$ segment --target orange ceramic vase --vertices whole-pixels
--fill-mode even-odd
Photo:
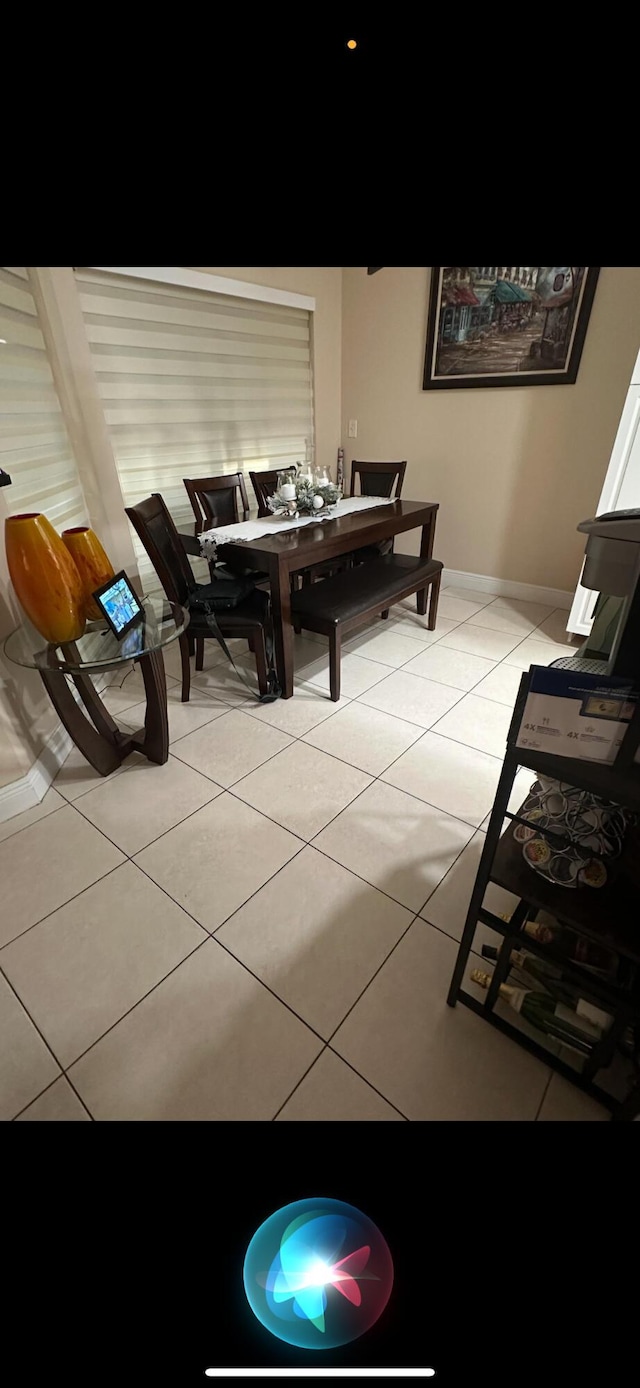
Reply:
[[[63,531],[62,539],[73,559],[82,580],[86,617],[92,620],[99,620],[103,615],[92,597],[93,593],[114,576],[115,572],[95,533],[89,527],[76,527]]]
[[[62,540],[46,517],[41,514],[31,513],[7,517],[5,524],[5,537],[8,568],[15,592],[28,618],[47,642],[58,645],[76,640],[82,635],[85,627],[85,610],[82,582],[77,568]]]

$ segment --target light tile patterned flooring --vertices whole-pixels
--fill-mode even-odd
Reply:
[[[342,700],[328,700],[328,658],[324,639],[296,638],[296,696],[266,707],[252,700],[212,643],[187,705],[180,704],[178,651],[166,652],[172,755],[161,769],[134,755],[112,777],[101,779],[74,750],[39,807],[0,826],[0,872],[3,906],[0,928],[0,1118],[38,1121],[141,1120],[605,1120],[607,1112],[464,1008],[447,1009],[446,994],[501,766],[510,715],[522,670],[567,653],[562,611],[452,587],[443,591],[437,632],[428,632],[409,600],[344,645]],[[108,691],[107,702],[123,725],[139,726],[145,704],[138,670]],[[508,893],[491,886],[486,900],[499,912],[511,905]],[[521,770],[512,799],[516,809],[533,777]],[[253,662],[236,641],[237,655],[249,673]]]

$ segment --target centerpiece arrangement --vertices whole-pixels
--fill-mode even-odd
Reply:
[[[301,474],[297,465],[283,472],[279,488],[268,500],[269,509],[276,515],[293,519],[305,514],[317,515],[319,519],[330,515],[334,506],[341,498],[343,492],[324,475],[318,480],[309,473]]]

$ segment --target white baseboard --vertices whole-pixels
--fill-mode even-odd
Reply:
[[[513,581],[498,579],[483,575],[445,569],[443,571],[443,585],[468,587],[495,597],[505,597],[551,605],[556,608],[570,609],[575,594],[553,588]]]
[[[49,738],[38,758],[25,777],[0,788],[0,824],[25,811],[36,807],[41,801],[68,755],[73,745],[72,739],[60,723]]]
[[[74,744],[71,738],[62,725],[58,724],[46,741],[44,747],[28,773],[20,779],[0,788],[0,824],[25,811],[35,808],[42,800],[69,754]],[[95,682],[98,691],[105,687],[106,676],[102,676]]]

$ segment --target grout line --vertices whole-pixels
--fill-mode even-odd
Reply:
[[[508,708],[510,713],[513,713],[514,704],[508,704],[485,693],[480,694],[478,691],[478,686],[474,686],[472,690],[468,691],[470,693],[474,693],[476,697],[484,699],[488,702],[495,704],[500,707]],[[518,668],[513,665],[511,668],[515,670]],[[484,750],[482,749],[471,749],[474,750]],[[488,755],[496,755],[491,753]]]
[[[550,1087],[554,1072],[554,1070],[550,1068],[548,1079],[543,1092],[538,1109],[537,1110],[534,1121],[538,1121],[541,1112],[543,1107]]]
[[[231,958],[238,964],[267,992],[283,1007],[288,1011],[308,1030],[322,1043],[322,1049],[327,1045],[327,1039],[310,1022],[300,1015],[291,1004],[278,995],[270,985],[261,977],[252,970],[250,966],[236,956],[230,948],[222,941],[213,936],[212,940]]]
[[[504,758],[496,757],[496,753],[487,752],[486,748],[480,748],[469,743],[463,742],[459,737],[457,738],[451,734],[438,729],[434,726],[430,731],[438,732],[438,735],[461,746],[465,747],[469,750],[479,752],[485,755],[492,756],[502,764]],[[491,701],[498,707],[507,708],[507,706]],[[506,747],[506,736],[505,738],[505,749]],[[514,712],[511,709],[510,713]]]
[[[243,961],[238,959],[227,946],[205,931],[206,938],[201,941],[186,955],[181,959],[141,997],[134,1003],[88,1046],[68,1064],[68,1069],[62,1071],[68,1079],[68,1072],[110,1033],[156,991],[162,984],[207,943],[216,944],[241,967],[267,992],[321,1042],[324,1048],[327,1044],[325,1039],[285,1001],[277,995],[269,985],[249,968]]]
[[[196,925],[201,929],[206,937],[210,937],[210,933],[192,913],[169,893],[166,888],[156,881],[146,870],[132,858],[127,860],[133,867],[143,874],[152,885],[161,891],[174,906],[178,906],[181,911]]]
[[[78,1055],[73,1059],[63,1071],[66,1077],[69,1078],[69,1071],[97,1045],[158,988],[189,959],[205,945],[211,937],[207,936],[202,940],[190,952],[181,959],[160,979],[150,988],[103,1032],[97,1037]]]
[[[64,1073],[64,1068],[54,1051],[52,1047],[35,1021],[10,979],[2,968],[0,968],[0,974],[8,986],[18,1002],[21,1009],[24,1010],[32,1025],[62,1073]],[[56,1079],[61,1076],[57,1075]]]
[[[63,803],[47,814],[42,816],[31,824],[24,825],[8,834],[0,840],[0,848],[3,843],[7,842],[16,835],[39,824],[51,818],[61,810],[67,807],[69,802],[62,796],[61,792],[57,792],[63,801]],[[9,820],[2,821],[3,824],[12,822]],[[28,810],[19,813],[29,813]],[[53,782],[49,788],[53,788]],[[31,808],[37,808],[37,805]],[[13,816],[16,818],[20,816]]]
[[[57,790],[61,797],[65,799],[66,804],[72,806],[80,799],[95,790],[117,778],[121,773],[127,769],[126,762],[129,760],[126,756],[121,764],[105,777],[96,772],[98,778],[94,784],[88,786],[82,791],[72,798],[67,797],[62,789]],[[135,754],[133,750],[128,754],[130,756]]]
[[[360,1073],[354,1066],[327,1043],[320,1054],[314,1061],[295,1086],[291,1093],[278,1110],[273,1121],[287,1104],[300,1085],[314,1067],[321,1059],[324,1054],[329,1051],[344,1064],[369,1088],[374,1092],[405,1121],[409,1121],[404,1113],[393,1103],[373,1084]]]
[[[94,1119],[93,1114],[87,1107],[85,1101],[82,1097],[82,1094],[78,1094],[78,1090],[76,1090],[75,1086],[69,1078],[67,1072],[62,1069],[62,1073],[57,1075],[51,1083],[46,1085],[33,1099],[29,1099],[29,1103],[25,1103],[24,1109],[19,1109],[19,1113],[14,1113],[14,1116],[12,1116],[11,1123],[15,1123],[15,1120],[19,1119],[26,1110],[31,1109],[34,1103],[36,1103],[38,1099],[42,1099],[43,1095],[53,1089],[54,1085],[60,1083],[60,1080],[66,1080],[70,1090],[74,1091],[75,1097],[85,1110],[86,1114],[93,1123],[97,1121]],[[21,997],[20,1001],[22,1008],[26,1009]]]
[[[476,831],[472,831],[467,841],[459,850],[450,866],[446,871],[443,877],[429,893],[422,906],[417,912],[413,906],[409,906],[392,895],[384,888],[380,887],[360,875],[354,868],[348,867],[338,859],[334,858],[329,852],[312,841],[307,846],[312,847],[326,858],[364,883],[371,889],[385,896],[408,912],[418,914],[423,910],[433,893],[439,886],[473,838]],[[466,829],[472,827],[465,824]]]
[[[385,1095],[377,1087],[348,1060],[329,1043],[326,1048],[344,1064],[361,1080],[370,1088],[390,1107],[401,1116],[404,1121],[412,1121],[398,1106]]]
[[[479,828],[475,830],[454,861],[446,871],[438,883],[429,894],[418,913],[420,915],[424,912],[429,902],[435,893],[444,882],[446,878],[455,866],[460,856],[464,853],[471,843],[477,833],[482,832],[486,839],[486,831]],[[428,924],[433,924],[429,920]]]
[[[244,772],[234,781],[230,783],[230,786],[223,786],[222,789],[228,791],[232,785],[236,785],[262,767],[266,765],[282,752],[289,750],[287,746],[279,748],[267,756],[263,761],[259,763],[248,772]],[[172,750],[171,754],[184,765],[189,767],[193,770],[195,770],[200,774],[213,781],[213,777],[206,772],[186,761],[177,753]],[[286,734],[280,729],[273,729],[292,741],[302,740],[297,738],[292,738],[290,734]],[[220,783],[214,781],[213,783],[220,787]],[[203,725],[203,727],[210,727],[209,723]],[[199,732],[201,728],[197,728],[193,732]],[[213,719],[214,722],[222,721],[218,719]],[[229,712],[233,712],[237,710],[229,710]],[[179,738],[178,742],[184,740]],[[189,737],[191,734],[187,734]]]
[[[91,1121],[96,1121],[82,1096],[77,1089],[75,1084],[70,1078],[67,1072],[65,1070],[65,1078],[67,1083],[68,1083],[87,1113]]]
[[[135,850],[135,853],[128,853],[110,837],[104,829],[100,828],[74,803],[72,807],[76,809],[86,823],[90,824],[98,833],[102,834],[109,843],[125,856],[126,860],[135,863],[137,855],[143,852],[149,847],[172,830],[194,816],[201,809],[212,803],[218,796],[212,795],[209,799],[185,815],[168,829],[164,829],[150,842]],[[218,789],[219,794],[224,793],[224,788],[213,782],[212,778],[204,776],[203,773],[196,772],[205,780]],[[182,761],[180,765],[187,766]],[[81,799],[85,797],[77,797]]]
[[[205,933],[210,938],[216,938],[217,932],[221,929],[261,891],[267,884],[271,882],[309,845],[304,841],[300,840],[300,847],[277,869],[238,906],[233,909],[228,916],[221,921],[212,930],[205,926],[173,897],[166,887],[162,886],[161,889],[170,900],[181,908]],[[161,887],[159,883],[143,868],[135,864],[155,886]]]
[[[373,974],[333,1031],[326,1041],[329,1046],[351,1013],[363,997],[382,969],[386,964],[401,942],[420,916],[416,913],[402,932],[382,962]]]
[[[405,715],[402,720],[409,723],[413,726],[419,727],[423,733],[434,730],[438,722],[450,713],[467,695],[468,691],[457,690],[452,685],[439,684],[438,688],[449,689],[458,696],[452,705],[442,713],[436,715],[432,724],[428,727],[413,721]],[[374,704],[367,704],[365,697],[370,691],[366,690],[361,696],[357,696],[355,702],[361,703],[365,707],[373,708],[377,712],[386,712],[388,710],[380,709]],[[399,667],[390,674],[404,673],[417,680],[426,680],[430,677],[420,676],[406,670],[402,667]],[[435,680],[430,683],[438,684]]]
[[[35,1103],[39,1099],[53,1087],[65,1075],[58,1075],[53,1078],[40,1092],[17,1112],[10,1121],[15,1121]],[[20,1001],[23,1007],[22,1001]]]
[[[275,1121],[285,1106],[310,1072],[325,1053],[327,1049],[326,1042],[320,1053],[314,1059],[294,1086],[291,1091],[280,1105],[273,1117],[270,1121]]]
[[[384,785],[397,790],[424,805],[435,810],[440,814],[445,816],[475,830],[481,826],[468,821],[463,820],[459,815],[455,815],[447,811],[413,792],[407,790],[403,787],[397,785],[393,782],[383,779],[387,774],[407,752],[411,751],[421,739],[418,736],[411,745],[402,752],[379,773],[374,773],[366,771],[362,768],[337,756],[337,754],[327,751],[323,748],[318,748],[312,743],[306,743],[315,750],[323,752],[325,756],[330,756],[344,766],[352,767],[353,769],[371,777],[371,782],[379,781]],[[491,757],[501,765],[501,761],[494,754],[488,753],[481,754]],[[434,732],[434,736],[445,737],[447,741],[453,741],[453,739],[449,738],[444,734]],[[460,744],[472,751],[476,751],[480,749],[470,747],[469,744]],[[481,824],[491,811],[491,805],[481,821]],[[362,794],[365,790],[370,789],[370,786],[364,788],[357,794]],[[432,732],[434,729],[427,729],[423,732]],[[346,810],[353,801],[344,806]],[[322,830],[318,830],[318,834],[322,832]],[[415,727],[418,725],[410,725]],[[393,718],[393,715],[388,716]],[[237,782],[233,784],[239,784]],[[344,811],[340,811],[342,814]],[[324,827],[329,827],[325,825]]]
[[[111,869],[101,875],[64,901],[59,904],[11,939],[0,946],[0,965],[2,952],[18,940],[22,939],[39,925],[80,897],[83,893],[102,882],[123,866],[125,862],[130,860],[125,857],[122,862],[117,864]]]

